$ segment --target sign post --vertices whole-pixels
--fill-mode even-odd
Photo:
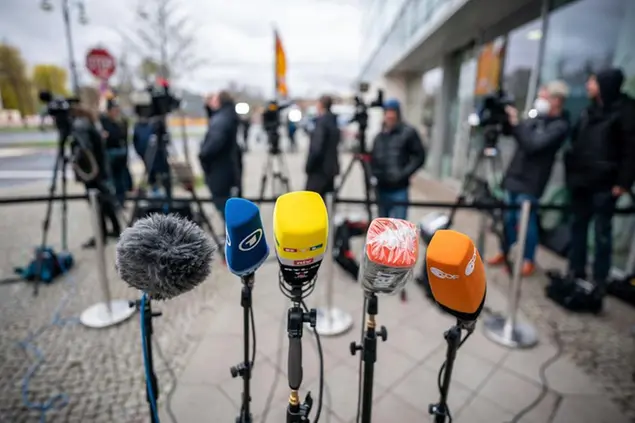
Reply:
[[[100,82],[100,109],[104,109],[105,101],[109,92],[109,86],[108,81],[116,71],[116,60],[106,49],[97,47],[89,50],[86,56],[86,67],[92,75],[96,77]]]

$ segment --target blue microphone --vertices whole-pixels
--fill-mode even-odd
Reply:
[[[226,203],[225,208],[226,230],[225,252],[228,267],[233,274],[242,277],[252,274],[262,265],[269,255],[269,251],[258,207],[250,201],[240,198],[230,198]]]

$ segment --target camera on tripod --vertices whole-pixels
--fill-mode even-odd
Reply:
[[[262,117],[264,130],[265,130],[271,154],[275,155],[280,153],[280,137],[278,129],[280,125],[280,113],[284,108],[288,107],[288,104],[280,106],[277,101],[273,100],[268,103],[267,107],[263,113]]]
[[[159,80],[156,84],[148,86],[146,90],[133,93],[131,97],[131,101],[135,109],[135,113],[139,116],[150,118],[163,117],[179,108],[181,104],[181,100],[173,94],[167,81],[163,80]]]
[[[485,148],[496,148],[500,134],[507,134],[511,133],[511,128],[509,122],[509,118],[506,111],[506,106],[514,106],[514,99],[508,95],[504,90],[500,89],[495,92],[491,93],[484,97],[480,107],[477,112],[474,119],[469,122],[474,126],[480,128],[484,131]]]
[[[358,123],[359,127],[359,153],[365,153],[366,151],[365,135],[368,125],[368,108],[383,107],[383,90],[379,89],[377,93],[376,99],[367,105],[359,95],[355,96],[355,114],[348,123]],[[361,94],[368,92],[370,84],[363,82],[359,84],[359,90]]]
[[[47,110],[47,114],[52,117],[60,134],[60,142],[64,142],[70,134],[71,130],[71,117],[70,113],[71,109],[79,104],[79,99],[75,97],[70,97],[66,98],[61,96],[54,96],[51,92],[45,91],[41,91],[39,94],[40,101],[46,104]]]

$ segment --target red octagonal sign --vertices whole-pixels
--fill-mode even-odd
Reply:
[[[94,76],[102,80],[107,80],[115,73],[116,67],[115,59],[107,50],[100,48],[94,48],[89,51],[86,57],[86,67]]]

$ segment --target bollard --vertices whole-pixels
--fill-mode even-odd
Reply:
[[[530,348],[536,345],[538,341],[536,330],[529,323],[518,322],[518,311],[521,293],[522,269],[526,239],[532,204],[529,200],[525,200],[522,204],[517,246],[517,254],[509,290],[507,316],[497,315],[489,316],[485,318],[483,327],[485,336],[494,342],[509,348],[519,349],[520,348]]]
[[[103,328],[115,325],[128,319],[136,312],[135,308],[130,306],[129,301],[125,300],[112,300],[108,280],[104,242],[104,235],[101,229],[101,209],[99,199],[99,191],[92,188],[89,192],[89,197],[91,208],[91,221],[95,237],[95,245],[98,276],[104,297],[104,301],[93,305],[82,312],[80,316],[80,322],[87,327],[96,328]]]
[[[325,306],[317,309],[317,321],[315,329],[319,335],[328,336],[336,336],[344,333],[351,329],[353,324],[353,319],[351,315],[333,306],[334,289],[334,270],[333,247],[335,236],[334,224],[335,208],[334,196],[333,193],[326,193],[326,202],[329,219],[329,226],[326,256],[326,271],[320,274],[325,276],[326,280],[324,284],[325,288]]]

